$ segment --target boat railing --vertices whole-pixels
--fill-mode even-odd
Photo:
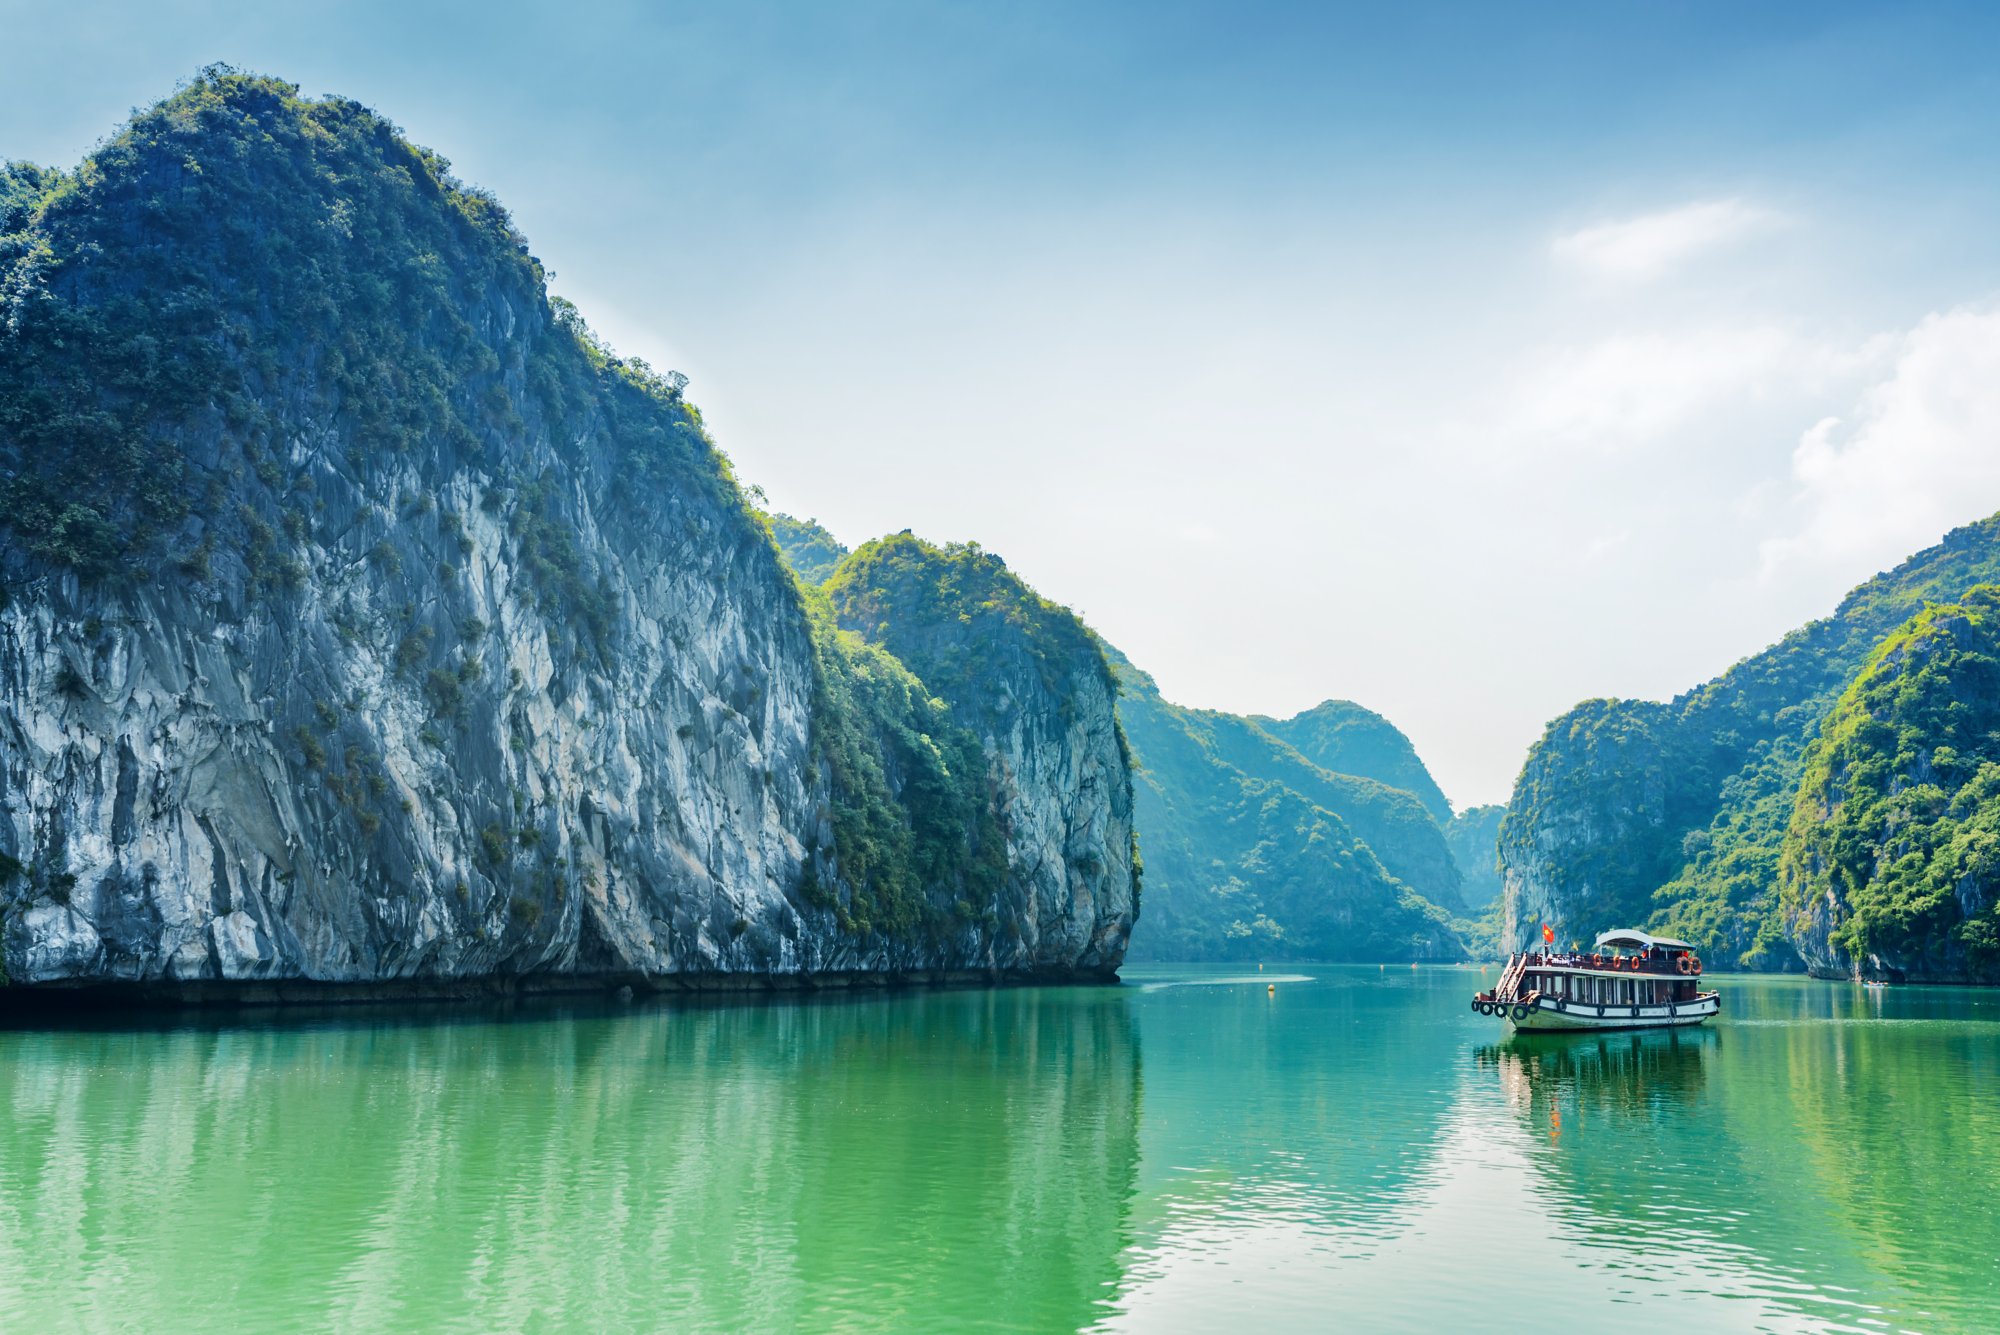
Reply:
[[[1591,952],[1544,952],[1530,952],[1521,957],[1525,968],[1574,968],[1622,975],[1683,978],[1698,976],[1693,965],[1684,971],[1678,964],[1679,956],[1661,958],[1649,957],[1618,956]]]

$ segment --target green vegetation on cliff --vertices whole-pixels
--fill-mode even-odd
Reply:
[[[1322,770],[1371,780],[1414,795],[1440,826],[1450,823],[1453,815],[1450,805],[1406,735],[1381,715],[1349,701],[1329,700],[1286,720],[1256,716],[1251,720],[1269,734],[1285,742]]]
[[[807,897],[835,910],[847,930],[901,936],[942,931],[986,918],[1007,870],[1006,850],[980,741],[893,655],[836,626],[830,609],[816,608],[813,632],[818,666],[815,744],[841,798],[832,814],[841,875],[852,887],[851,901],[843,903],[826,888],[808,885]]]
[[[1959,603],[1928,607],[1882,643],[1834,707],[1809,751],[1780,855],[1780,904],[1815,966],[1851,969],[1856,964],[1924,978],[2000,978],[2000,710],[2000,586],[1971,589]]]
[[[815,519],[799,520],[783,513],[769,512],[764,517],[779,548],[789,564],[804,581],[813,584],[823,584],[850,551]]]
[[[1118,686],[1097,640],[1071,611],[1035,593],[1008,569],[1003,560],[974,543],[933,546],[905,532],[865,543],[846,558],[823,587],[842,625],[889,649],[935,693],[963,707],[967,717],[987,720],[1002,703],[990,693],[990,685],[1009,668],[1024,667],[1066,710],[1078,671],[1087,672],[1114,695]]]
[[[1956,530],[1938,544],[1851,592],[1831,617],[1810,624],[1673,702],[1588,701],[1552,723],[1524,763],[1501,833],[1501,856],[1527,894],[1514,919],[1517,939],[1544,917],[1574,936],[1640,922],[1688,937],[1719,967],[1800,968],[1778,904],[1779,857],[1809,748],[1831,708],[1878,643],[1929,602],[1954,602],[1979,583],[2000,579],[2000,515]]]
[[[1097,639],[1073,612],[1039,595],[978,544],[931,545],[906,532],[865,543],[846,557],[818,592],[839,622],[842,642],[858,638],[893,656],[932,695],[933,726],[968,738],[934,780],[938,794],[919,803],[924,809],[949,801],[960,819],[970,819],[974,791],[990,793],[977,819],[1005,823],[974,838],[975,865],[984,865],[986,850],[1013,847],[1035,866],[1019,884],[1023,894],[1068,893],[1077,886],[1101,903],[1139,902],[1141,872],[1132,817],[1131,755],[1115,706],[1119,687]],[[1036,787],[1062,790],[1055,801],[1037,799]],[[907,780],[897,790],[909,801]]]
[[[1133,958],[1188,960],[1358,960],[1456,959],[1463,956],[1450,913],[1436,901],[1457,904],[1457,876],[1436,826],[1415,797],[1368,780],[1326,773],[1246,718],[1179,707],[1164,700],[1152,679],[1112,651],[1123,685],[1119,710],[1136,759],[1137,814],[1147,858],[1148,906],[1134,937]],[[1391,859],[1425,873],[1422,881],[1403,880],[1388,865]],[[1381,843],[1361,834],[1367,822]]]
[[[602,349],[567,303],[547,296],[544,272],[498,202],[452,177],[445,159],[406,142],[387,121],[350,99],[301,100],[294,84],[213,67],[170,99],[140,114],[71,174],[10,168],[0,215],[0,470],[0,525],[33,555],[92,574],[152,575],[161,543],[184,565],[204,565],[217,542],[236,549],[271,586],[297,582],[296,551],[311,512],[287,492],[286,454],[302,421],[337,422],[350,468],[385,473],[411,453],[443,447],[469,457],[500,452],[507,440],[538,433],[566,448],[610,448],[636,480],[701,486],[734,499],[734,482],[674,382]],[[569,533],[541,533],[550,601],[602,620],[592,572],[579,567]],[[238,469],[269,483],[269,506],[224,504]],[[528,336],[496,343],[480,318],[528,320]],[[190,438],[213,440],[213,455],[190,454]]]
[[[374,112],[346,98],[303,99],[292,83],[215,66],[130,122],[71,173],[17,163],[0,170],[0,557],[10,583],[56,569],[108,587],[126,582],[201,589],[215,615],[240,616],[248,603],[294,600],[358,567],[398,582],[396,626],[341,623],[343,636],[390,636],[395,672],[428,682],[440,714],[457,714],[480,659],[455,651],[488,629],[483,619],[417,624],[430,608],[465,601],[458,565],[406,569],[384,529],[422,527],[469,556],[464,518],[433,494],[463,476],[478,479],[481,509],[497,518],[525,587],[508,590],[541,617],[560,676],[616,675],[623,613],[606,577],[601,536],[579,526],[585,484],[603,487],[602,506],[733,565],[728,578],[778,590],[768,611],[813,647],[812,744],[832,780],[830,824],[839,883],[795,888],[854,932],[925,938],[974,915],[1006,861],[980,742],[890,653],[836,628],[831,606],[791,582],[677,376],[613,355],[560,296],[501,206]],[[975,663],[988,641],[976,617],[928,628],[926,667]],[[779,518],[770,523],[810,583],[841,550],[824,530]],[[1072,652],[1104,671],[1089,637],[1043,610],[1048,653]]]
[[[1182,727],[1199,737],[1205,749],[1221,763],[1252,777],[1279,782],[1317,807],[1339,818],[1374,854],[1390,874],[1434,904],[1452,912],[1461,911],[1460,874],[1441,830],[1414,794],[1370,779],[1324,769],[1250,719],[1221,712],[1172,706]]]

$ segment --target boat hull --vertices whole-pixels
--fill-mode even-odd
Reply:
[[[1544,998],[1539,1007],[1516,1019],[1511,1008],[1507,1009],[1506,1022],[1520,1032],[1541,1032],[1678,1027],[1698,1025],[1720,1013],[1719,996],[1711,994],[1698,1000],[1667,1005],[1638,1005],[1559,1003]]]

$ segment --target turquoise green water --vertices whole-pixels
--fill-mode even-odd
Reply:
[[[1722,979],[1727,1017],[1703,1032],[1511,1039],[1464,1007],[1478,970],[1308,967],[1276,972],[1135,968],[1122,988],[1018,990],[721,1007],[339,1016],[246,1024],[0,1033],[0,1330],[1286,1331],[1361,1330],[1995,1330],[2000,1309],[2000,995],[1943,989],[1864,990],[1801,980]]]

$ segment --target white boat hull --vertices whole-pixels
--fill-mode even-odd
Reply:
[[[1600,1030],[1687,1026],[1699,1024],[1720,1013],[1720,997],[1712,993],[1695,1000],[1668,1004],[1637,1005],[1561,1002],[1544,997],[1537,1008],[1516,1019],[1514,1006],[1506,1009],[1506,1022],[1522,1032]]]

